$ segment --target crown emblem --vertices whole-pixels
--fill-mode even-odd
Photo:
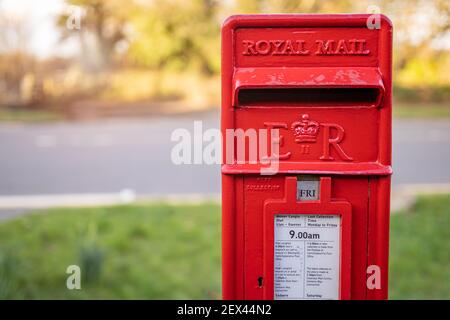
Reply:
[[[319,123],[315,121],[309,120],[309,114],[303,114],[301,121],[294,122],[291,127],[294,132],[295,140],[296,143],[311,142],[316,142],[316,140],[319,128]]]

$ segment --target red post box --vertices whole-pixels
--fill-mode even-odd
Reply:
[[[392,26],[388,18],[379,15],[379,28],[368,28],[369,15],[241,15],[228,18],[222,27],[222,133],[224,137],[222,175],[223,299],[386,299],[388,284],[388,256],[391,155]],[[276,163],[275,171],[264,171],[270,161]],[[258,141],[256,153],[251,142],[255,135]],[[239,159],[239,150],[245,152]]]

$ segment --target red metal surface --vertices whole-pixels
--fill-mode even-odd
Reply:
[[[379,90],[379,97],[375,103],[367,106],[375,107],[379,105],[380,99],[384,94],[384,88],[382,78],[377,68],[357,67],[346,70],[339,67],[320,67],[300,68],[296,67],[288,68],[270,68],[262,67],[260,68],[236,68],[233,78],[233,87],[235,94],[233,97],[233,106],[237,106],[237,96],[240,89],[257,88],[265,89],[270,88],[315,88],[319,87],[332,88],[337,88],[341,87],[350,88],[374,88]]]
[[[260,176],[263,163],[226,163],[226,141],[224,141],[222,175],[222,229],[223,299],[269,299],[273,297],[273,222],[267,222],[278,209],[293,213],[306,212],[325,214],[335,213],[336,205],[346,221],[342,228],[341,269],[341,299],[387,299],[388,277],[389,212],[391,160],[392,25],[386,17],[381,16],[381,29],[371,30],[366,28],[367,15],[249,15],[231,17],[224,24],[222,30],[222,131],[224,138],[227,129],[279,129],[281,140],[279,152],[281,156],[278,173],[272,176]],[[301,202],[290,196],[297,174],[310,174],[322,177],[321,186],[329,196],[316,201]],[[368,289],[366,283],[368,275],[366,271],[369,265],[378,265],[381,271],[381,289]],[[316,126],[310,135],[304,138],[298,130],[304,120]],[[310,100],[295,100],[299,96],[314,97],[314,93],[311,89],[326,89]],[[368,88],[375,90],[375,99],[363,98],[370,91],[357,91]],[[285,92],[295,98],[285,99],[284,92],[276,89],[293,89]],[[264,286],[257,285],[259,277],[264,277]],[[347,89],[345,96],[333,89]],[[330,95],[325,104],[322,94]],[[362,92],[362,98],[356,98]]]

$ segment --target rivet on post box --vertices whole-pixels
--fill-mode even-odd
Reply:
[[[222,101],[221,122],[223,138],[222,191],[222,231],[223,299],[387,299],[388,271],[389,212],[391,164],[392,46],[392,26],[388,18],[380,14],[380,29],[367,28],[368,15],[241,15],[228,18],[222,28]],[[240,129],[242,134],[226,134]],[[257,136],[258,143],[252,143],[252,136]]]

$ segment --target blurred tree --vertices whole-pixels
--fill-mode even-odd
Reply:
[[[129,56],[132,62],[138,65],[156,68],[190,69],[196,68],[206,75],[217,73],[220,67],[220,45],[219,40],[220,24],[217,18],[218,1],[214,0],[193,0],[189,1],[179,0],[154,0],[136,7],[130,21],[133,28],[133,32],[129,52]]]
[[[326,0],[235,0],[235,6],[234,10],[241,13],[326,13],[350,12],[354,7],[359,5],[354,1],[344,0],[340,1]]]
[[[83,58],[85,65],[92,67],[107,67],[111,65],[117,44],[126,38],[124,30],[127,17],[127,11],[122,2],[118,0],[66,0],[67,4],[73,6],[72,9],[79,9],[77,10],[68,10],[59,16],[57,23],[61,30],[62,40],[75,36],[79,37]],[[80,19],[79,29],[75,24],[73,28],[68,28],[68,19]],[[93,59],[94,55],[98,53],[98,59]],[[72,17],[77,14],[81,14],[81,17]],[[93,38],[93,45],[92,47],[90,41]]]
[[[220,23],[229,14],[249,13],[365,13],[371,4],[378,5],[382,13],[386,13],[395,22],[395,51],[394,68],[396,76],[409,68],[402,80],[417,74],[416,82],[422,82],[424,77],[430,79],[425,72],[432,65],[431,61],[438,59],[449,61],[446,57],[449,53],[448,49],[442,49],[442,44],[448,43],[449,34],[450,0],[375,0],[371,1],[333,0],[147,0],[134,0],[125,4],[119,0],[66,0],[67,4],[78,6],[84,10],[80,30],[70,30],[65,26],[69,15],[61,14],[59,21],[64,37],[78,36],[87,62],[97,50],[103,66],[109,66],[120,46],[125,61],[134,66],[163,70],[163,69],[188,70],[205,75],[217,74],[220,70]],[[446,77],[432,77],[435,84],[445,82]],[[88,42],[94,37],[98,50]],[[437,72],[446,73],[440,69],[434,68]]]
[[[434,88],[435,93],[427,92],[423,95],[443,95],[437,91],[450,87],[450,79],[446,71],[450,65],[450,48],[448,44],[450,37],[449,29],[450,25],[450,2],[446,0],[397,0],[393,1],[383,0],[380,4],[383,12],[387,12],[394,24],[394,74],[397,86]]]
[[[263,2],[259,0],[236,0],[236,5],[235,5],[239,12],[239,13],[246,14],[263,12]]]

